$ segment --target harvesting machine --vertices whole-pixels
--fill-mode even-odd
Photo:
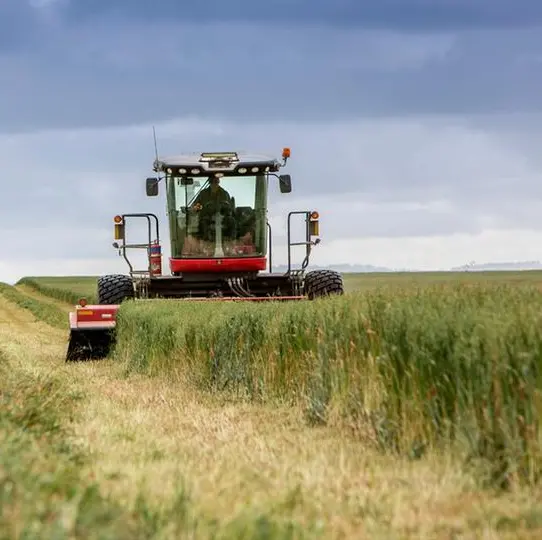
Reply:
[[[343,282],[340,273],[330,270],[307,270],[312,247],[319,243],[319,213],[313,210],[290,211],[287,220],[288,262],[286,271],[272,272],[272,229],[267,217],[268,186],[271,177],[277,178],[281,193],[290,193],[292,188],[291,175],[278,173],[290,156],[290,149],[284,148],[281,161],[271,156],[246,154],[238,152],[220,152],[183,155],[167,158],[156,158],[153,169],[158,176],[146,179],[146,196],[157,197],[162,182],[166,194],[171,256],[169,260],[170,274],[162,274],[161,242],[158,217],[151,213],[131,213],[114,216],[114,245],[129,267],[128,275],[113,274],[99,277],[97,287],[98,305],[88,305],[83,298],[69,315],[70,335],[66,361],[106,357],[114,340],[117,309],[125,300],[160,298],[176,298],[182,301],[290,301],[310,300],[327,295],[343,294]],[[146,227],[146,240],[143,244],[126,242],[126,223],[139,219]],[[292,242],[291,221],[294,215],[304,218],[304,240]],[[136,270],[126,253],[137,249],[146,251],[146,268]],[[305,246],[305,257],[299,269],[292,266],[292,250],[293,246]]]

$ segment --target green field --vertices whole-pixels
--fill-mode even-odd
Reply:
[[[393,488],[377,495],[383,526],[373,524],[374,538],[415,538],[417,534],[432,533],[434,538],[450,538],[455,534],[480,534],[484,531],[526,538],[542,533],[542,514],[534,509],[541,494],[542,457],[539,418],[542,406],[542,271],[525,272],[357,274],[345,275],[347,294],[343,297],[280,305],[194,304],[165,300],[127,302],[120,307],[117,346],[107,365],[107,380],[143,380],[152,388],[146,400],[167,391],[156,388],[182,388],[184,393],[219,407],[221,411],[246,409],[249,419],[255,414],[268,420],[262,420],[277,442],[285,436],[274,432],[283,417],[296,422],[300,445],[320,433],[333,434],[334,442],[387,462],[387,467],[420,467],[418,474],[427,475],[426,467],[453,472],[454,480],[445,480],[447,472],[433,480],[435,493],[449,488],[450,500],[475,495],[489,514],[486,521],[472,508],[462,508],[464,523],[457,515],[440,528],[437,513],[433,525],[400,525],[390,522]],[[0,289],[0,294],[55,328],[80,296],[95,301],[96,277],[29,277],[10,288]],[[325,493],[311,495],[309,476],[299,482],[306,501],[286,510],[296,527],[303,522],[307,534],[317,505],[332,504]],[[358,495],[349,492],[348,501],[334,507],[343,521],[332,526],[331,516],[324,524],[332,538],[347,537],[361,525],[351,505]],[[270,535],[256,534],[258,538],[296,538],[301,536],[276,527]],[[322,442],[313,442],[314,460],[327,455]],[[173,413],[165,408],[152,427],[157,429]],[[520,494],[501,507],[502,496],[495,493]],[[395,474],[381,464],[377,475]],[[127,397],[111,389],[119,404]],[[257,486],[243,476],[248,484],[246,496]],[[233,479],[217,481],[227,490]],[[281,441],[279,453],[288,452],[288,445]],[[272,523],[281,512],[270,511]],[[134,443],[134,457],[142,449]],[[428,506],[436,501],[426,494]],[[301,467],[298,457],[291,467]],[[36,297],[24,296],[34,290]]]
[[[448,283],[497,283],[542,285],[542,271],[534,271],[510,272],[438,272],[362,273],[344,274],[345,287],[348,292],[385,287],[417,287]],[[85,296],[89,301],[96,301],[96,284],[97,276],[70,277],[58,276],[50,277],[26,277],[17,284],[29,284],[37,289],[61,300],[76,302],[81,296]]]
[[[118,345],[115,357],[126,365],[127,370],[152,374],[181,371],[197,387],[213,391],[226,389],[251,400],[276,400],[294,405],[303,404],[308,421],[318,423],[335,422],[346,423],[382,447],[413,453],[429,444],[463,444],[463,450],[488,459],[500,475],[499,481],[508,482],[511,477],[530,480],[538,473],[538,436],[531,435],[541,410],[537,392],[542,388],[542,340],[538,333],[542,320],[542,295],[538,292],[542,272],[529,272],[354,274],[345,276],[347,297],[310,303],[272,306],[206,305],[179,305],[174,301],[135,302],[122,307],[119,317]],[[29,278],[22,282],[59,299],[73,299],[80,294],[94,299],[96,278],[59,278]]]

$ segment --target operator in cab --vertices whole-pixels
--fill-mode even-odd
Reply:
[[[216,177],[209,177],[209,185],[199,193],[194,202],[194,205],[201,205],[202,207],[210,203],[218,203],[225,202],[232,205],[232,199],[228,192],[220,186],[220,179]]]
[[[220,186],[220,179],[216,177],[210,177],[208,186],[199,193],[194,201],[193,208],[198,215],[198,231],[199,240],[213,245],[216,241],[216,223],[217,214],[220,214],[220,226],[223,243],[235,239],[236,230],[235,209],[235,201],[225,189]]]

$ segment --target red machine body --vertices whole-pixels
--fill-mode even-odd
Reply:
[[[236,272],[256,272],[265,270],[267,266],[267,261],[266,257],[249,257],[245,258],[218,258],[196,259],[178,259],[170,258],[170,267],[172,273],[185,273],[206,272],[213,273]]]
[[[83,301],[82,304],[76,306],[76,310],[69,313],[69,323],[71,329],[85,330],[100,329],[98,330],[115,328],[116,322],[116,317],[119,305],[86,305]]]

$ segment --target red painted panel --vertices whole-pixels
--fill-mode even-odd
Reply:
[[[172,272],[193,273],[204,272],[213,273],[229,272],[260,271],[265,270],[267,266],[267,261],[266,257],[244,257],[242,258],[231,258],[183,259],[170,259],[170,267]]]
[[[88,306],[76,308],[76,317],[78,322],[108,322],[116,320],[116,316],[119,306],[117,305],[86,305]]]

